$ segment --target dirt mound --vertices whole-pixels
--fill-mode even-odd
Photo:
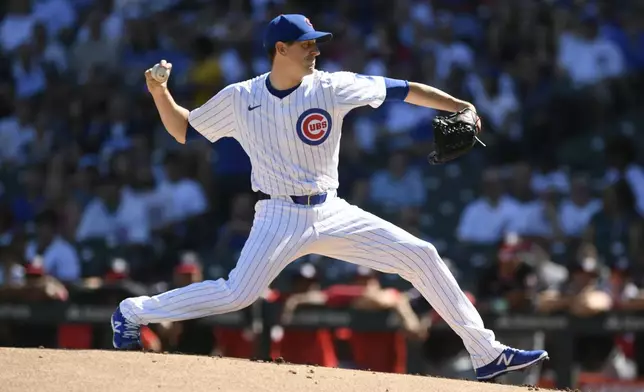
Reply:
[[[528,388],[425,377],[294,365],[256,362],[227,358],[90,350],[65,350],[1,348],[0,353],[0,388],[3,392],[32,391],[132,392],[136,391],[245,392],[255,391],[270,392],[328,392],[465,392],[526,392]]]

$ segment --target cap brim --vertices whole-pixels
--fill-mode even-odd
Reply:
[[[316,42],[325,42],[329,41],[333,38],[333,34],[328,32],[314,31],[315,32],[311,32],[301,35],[296,41],[316,40]]]

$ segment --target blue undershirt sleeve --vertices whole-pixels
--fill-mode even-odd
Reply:
[[[386,95],[385,101],[403,101],[407,96],[409,92],[409,85],[408,81],[404,80],[394,79],[385,77]]]

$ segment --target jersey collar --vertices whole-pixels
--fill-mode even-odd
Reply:
[[[280,99],[282,99],[286,97],[296,90],[298,88],[301,86],[302,82],[301,82],[297,85],[289,89],[283,90],[279,90],[273,87],[268,76],[268,74],[265,80],[265,83],[266,87],[270,94]]]

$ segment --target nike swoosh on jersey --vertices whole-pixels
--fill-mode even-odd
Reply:
[[[248,111],[251,111],[261,106],[261,104],[253,107],[252,108],[249,104],[248,108]]]

